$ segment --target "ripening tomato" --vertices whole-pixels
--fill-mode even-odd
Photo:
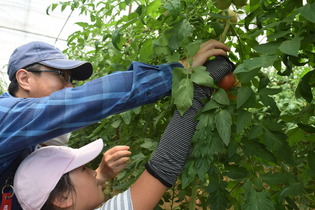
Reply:
[[[223,78],[218,85],[220,87],[226,91],[231,89],[236,83],[237,81],[232,71],[231,73],[230,73]]]

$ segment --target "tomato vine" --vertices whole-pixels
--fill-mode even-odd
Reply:
[[[198,49],[200,43],[211,38],[224,41],[232,50],[228,57],[237,65],[234,73],[241,84],[233,88],[228,93],[220,88],[216,91],[199,116],[199,123],[193,139],[193,148],[185,168],[176,186],[164,195],[158,208],[187,209],[201,208],[222,209],[303,209],[315,207],[315,151],[315,120],[314,116],[315,56],[315,0],[248,0],[246,5],[242,6],[244,0],[222,1],[230,4],[224,11],[216,7],[215,1],[169,0],[128,1],[112,0],[105,1],[85,0],[75,0],[51,5],[46,12],[53,12],[56,8],[76,10],[89,17],[90,21],[77,23],[82,28],[68,37],[68,48],[64,51],[71,58],[88,60],[92,62],[95,70],[95,78],[115,71],[127,69],[131,61],[135,60],[155,64],[177,61],[184,57],[191,58]],[[205,83],[212,79],[203,76],[204,70],[200,67],[192,71],[174,70],[174,77],[172,98],[167,97],[154,104],[112,116],[73,135],[73,145],[85,143],[98,137],[103,138],[109,146],[117,144],[127,144],[132,147],[134,156],[129,168],[119,175],[108,192],[109,196],[129,186],[143,169],[143,164],[154,150],[174,108],[174,104],[183,112],[189,107],[193,83]],[[237,14],[238,21],[232,20],[230,10]]]

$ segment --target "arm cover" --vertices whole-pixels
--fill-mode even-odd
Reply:
[[[189,110],[182,116],[176,110],[162,137],[155,154],[153,156],[146,164],[146,168],[149,173],[162,182],[165,186],[170,187],[174,184],[178,176],[181,172],[184,166],[188,154],[191,147],[191,138],[193,137],[197,122],[194,118],[196,114],[203,106],[200,99],[211,96],[212,90],[211,88],[196,86],[195,85],[193,103]],[[205,64],[207,70],[216,82],[220,81],[223,77],[234,70],[234,64],[229,61],[226,57],[218,56],[214,60],[208,61]]]

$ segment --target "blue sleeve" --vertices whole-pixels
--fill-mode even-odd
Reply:
[[[15,156],[17,152],[29,147],[61,135],[94,123],[110,115],[132,109],[136,107],[156,101],[162,97],[170,94],[172,82],[172,67],[183,67],[178,63],[155,65],[150,65],[138,62],[133,62],[127,71],[118,72],[90,81],[79,87],[62,89],[53,93],[49,97],[35,98],[20,98],[10,97],[4,94],[0,98],[0,173],[1,171],[1,162],[9,156]]]

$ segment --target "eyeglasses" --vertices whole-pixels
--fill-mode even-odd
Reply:
[[[33,72],[48,72],[56,74],[58,76],[62,77],[63,82],[68,83],[72,83],[72,85],[76,85],[77,83],[77,81],[72,79],[70,74],[69,71],[65,70],[28,70],[26,71]]]

